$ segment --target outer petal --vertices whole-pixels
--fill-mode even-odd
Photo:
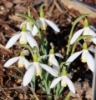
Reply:
[[[90,35],[91,35],[95,36],[91,39],[95,45],[96,43],[96,33],[90,29],[89,28]]]
[[[54,88],[55,87],[58,82],[59,84],[59,81],[64,77],[62,76],[60,77],[59,77],[53,80],[50,86],[50,88]]]
[[[33,36],[37,35],[38,31],[37,27],[34,25],[32,31],[32,36]]]
[[[44,55],[39,57],[42,59],[44,59],[48,57],[50,55]]]
[[[95,53],[95,49],[91,47],[90,47],[87,49],[93,53]]]
[[[28,70],[28,68],[29,68],[31,63],[26,59],[25,60],[25,57],[23,61],[25,62],[23,62],[26,69]]]
[[[23,80],[22,84],[24,85],[22,86],[27,86],[30,82],[35,74],[35,67],[33,65],[31,66],[30,67],[25,74]]]
[[[84,27],[83,29],[81,29],[75,33],[74,34],[72,38],[71,39],[70,44],[73,44],[76,40],[82,33],[84,31]]]
[[[29,51],[27,50],[23,50],[24,55],[29,55]]]
[[[66,62],[66,65],[70,64],[70,63],[76,59],[82,52],[83,51],[78,51],[80,52],[77,52],[71,55]]]
[[[31,35],[27,34],[26,33],[27,40],[31,47],[33,48],[35,46],[39,49],[38,45],[36,41]]]
[[[49,66],[48,65],[39,63],[43,69],[44,69],[52,75],[56,77],[58,76],[56,72]]]
[[[20,32],[19,34],[17,34],[12,37],[11,38],[8,42],[5,47],[8,48],[12,47],[19,38],[21,34]]]
[[[63,59],[63,56],[59,53],[55,53],[55,56],[57,56]]]
[[[14,63],[19,59],[19,57],[15,57],[10,59],[4,64],[4,68],[5,66],[6,68],[13,64]]]
[[[68,86],[71,92],[75,94],[75,89],[74,85],[71,80],[67,77],[66,80]]]
[[[52,63],[49,65],[55,65],[57,68],[59,65],[59,64],[54,55],[55,54],[50,54],[49,57],[49,63]]]
[[[53,68],[56,72],[57,74],[59,70],[59,64],[57,60],[54,55],[51,54],[49,57],[49,64],[53,66]]]
[[[86,60],[87,58],[87,63],[90,70],[94,72],[95,66],[95,61],[91,54],[89,53],[88,51],[87,56]]]
[[[57,26],[56,24],[51,21],[47,19],[45,19],[46,23],[51,27],[57,32],[60,32],[60,30]]]

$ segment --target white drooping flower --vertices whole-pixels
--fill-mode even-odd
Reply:
[[[7,47],[8,49],[14,45],[19,38],[20,38],[19,42],[20,40],[20,44],[27,44],[27,41],[32,48],[35,46],[38,48],[39,48],[37,43],[35,39],[31,36],[29,31],[26,31],[26,24],[25,24],[21,27],[23,27],[21,32],[17,34],[10,38],[10,39],[6,45],[6,49]]]
[[[60,30],[55,23],[54,23],[50,20],[47,19],[43,17],[40,17],[37,21],[37,22],[39,26],[42,30],[46,30],[47,25],[49,25],[54,31],[59,32],[60,32]]]
[[[87,44],[85,42],[83,45],[83,50],[82,50],[71,55],[66,62],[66,65],[70,64],[72,62],[81,54],[81,61],[85,63],[87,63],[88,66],[91,71],[94,72],[95,65],[95,61],[93,57],[89,52],[87,48]]]
[[[56,77],[58,76],[57,73],[53,70],[54,69],[49,66],[45,64],[40,63],[38,62],[38,58],[35,54],[33,57],[33,60],[34,62],[30,64],[28,69],[24,76],[22,84],[24,85],[22,86],[27,86],[30,82],[32,79],[34,75],[39,76],[40,76],[42,72],[42,67],[44,69],[52,75]]]
[[[29,68],[27,67],[31,64],[30,63],[24,56],[24,55],[28,55],[30,53],[26,50],[25,50],[21,52],[20,56],[16,57],[14,57],[8,60],[4,65],[4,67],[8,68],[9,67],[13,64],[18,61],[18,67],[23,67],[24,65],[27,70]]]
[[[38,32],[38,30],[36,26],[31,23],[33,22],[27,21],[23,21],[25,22],[21,23],[20,28],[22,28],[23,24],[26,24],[26,29],[30,31],[32,35],[32,36],[36,36]]]
[[[96,43],[96,33],[91,29],[90,28],[88,25],[88,23],[87,19],[85,19],[84,24],[84,28],[83,28],[79,30],[75,33],[74,34],[72,38],[71,39],[70,44],[73,44],[76,40],[81,34],[84,35],[92,35],[94,37],[90,39],[95,45]]]
[[[43,59],[47,57],[49,57],[48,60],[48,64],[51,66],[52,65],[55,71],[58,73],[59,69],[59,64],[56,58],[55,57],[55,56],[59,57],[63,59],[63,56],[59,53],[54,53],[54,46],[52,46],[52,48],[50,50],[49,55],[44,55],[40,57]]]
[[[61,76],[53,80],[53,81],[50,86],[50,88],[54,88],[61,80],[61,85],[62,87],[66,87],[68,85],[70,91],[75,94],[75,89],[74,85],[71,80],[67,77],[66,72],[64,70],[64,75]]]

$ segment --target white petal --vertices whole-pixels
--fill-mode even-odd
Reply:
[[[59,64],[57,60],[54,55],[55,54],[50,54],[49,59],[49,64],[52,65],[53,68],[56,72],[58,75],[59,68]]]
[[[91,54],[89,53],[88,51],[87,56],[86,60],[87,58],[87,63],[90,70],[94,72],[95,66],[95,61]]]
[[[92,30],[89,28],[89,34],[95,36],[96,36],[96,33]]]
[[[44,59],[48,57],[50,55],[44,55],[39,57],[42,59]]]
[[[8,67],[14,63],[19,59],[19,57],[15,57],[10,59],[4,64],[4,67]]]
[[[66,80],[68,86],[71,92],[75,94],[75,89],[74,85],[71,80],[67,77]]]
[[[92,38],[91,39],[95,45],[96,43],[96,34],[93,30],[89,29],[90,36],[91,35],[95,36]]]
[[[50,88],[54,88],[55,87],[58,82],[59,84],[59,81],[64,77],[60,76],[62,77],[59,77],[53,80],[50,86]]]
[[[83,51],[78,51],[80,52],[77,52],[71,55],[66,62],[66,65],[70,64],[70,63],[76,59],[82,52]]]
[[[56,77],[58,76],[56,72],[49,66],[48,65],[39,63],[43,69],[44,69],[52,75]]]
[[[7,43],[5,47],[8,48],[12,47],[19,38],[21,34],[20,32],[19,34],[17,34],[11,37],[9,41]]]
[[[59,67],[59,64],[54,55],[55,54],[50,54],[49,56],[49,60],[50,66],[51,64],[57,66],[55,67]]]
[[[45,19],[46,23],[51,27],[57,32],[60,32],[60,30],[57,26],[56,24],[51,21],[47,19]]]
[[[90,47],[87,49],[93,53],[95,53],[95,49],[91,47]]]
[[[24,76],[22,84],[24,85],[22,86],[27,86],[30,82],[35,74],[35,67],[32,65],[27,71]]]
[[[33,36],[37,35],[38,31],[37,27],[34,25],[32,31],[32,36]]]
[[[20,56],[19,59],[18,63],[18,67],[23,67],[24,65],[24,59],[23,61],[24,57]]]
[[[44,18],[39,18],[37,21],[38,25],[42,30],[46,30],[47,25]]]
[[[39,49],[38,45],[36,41],[31,35],[27,34],[26,33],[27,40],[29,44],[32,48],[35,46]]]
[[[38,62],[34,62],[33,64],[34,64],[36,71],[36,76],[40,76],[41,74],[41,67]]]
[[[27,44],[26,34],[28,33],[25,32],[21,32],[20,43],[21,44]]]
[[[70,44],[73,44],[76,40],[82,33],[84,31],[84,27],[83,29],[81,29],[75,33],[74,34],[72,38],[71,39]]]
[[[55,55],[63,59],[63,56],[59,53],[55,53]]]
[[[28,29],[31,33],[32,29],[32,23],[30,22],[26,22],[27,27],[27,31]]]
[[[24,55],[27,55],[25,56],[29,55],[29,51],[27,50],[23,50]]]
[[[24,58],[24,62],[23,62],[26,69],[28,70],[28,69],[30,66],[29,67],[30,63],[27,59]]]

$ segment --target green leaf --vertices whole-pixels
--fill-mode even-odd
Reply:
[[[16,75],[10,74],[9,75],[11,76],[18,79],[22,79],[22,78]]]
[[[15,69],[23,76],[24,76],[23,72],[17,67],[14,66]]]
[[[39,87],[41,87],[44,91],[45,93],[46,91],[45,87],[41,84],[39,82]]]
[[[69,100],[70,98],[71,93],[70,91],[64,100]]]

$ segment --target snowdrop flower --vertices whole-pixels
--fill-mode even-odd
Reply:
[[[38,48],[38,45],[35,39],[30,35],[28,31],[26,31],[26,24],[25,24],[23,25],[22,26],[22,32],[21,32],[17,34],[12,37],[11,38],[6,45],[6,49],[7,47],[8,49],[14,45],[16,41],[20,38],[20,44],[27,44],[27,41],[32,48],[35,46]]]
[[[40,17],[37,21],[38,25],[42,30],[46,30],[47,25],[48,25],[54,30],[57,32],[60,32],[60,30],[57,26],[56,24],[49,20],[45,18],[44,17],[44,13],[43,8],[44,4],[40,6]],[[36,31],[36,26],[34,24],[33,28],[34,34]],[[37,31],[38,31],[38,30],[37,29]]]
[[[81,29],[75,33],[74,34],[70,42],[70,44],[73,44],[76,40],[81,34],[86,35],[92,35],[94,37],[90,39],[95,45],[96,43],[96,37],[95,39],[96,35],[95,32],[91,29],[90,28],[88,25],[88,21],[89,20],[85,19],[84,24],[84,28]]]
[[[56,58],[55,57],[55,56],[59,57],[63,59],[63,56],[59,53],[54,53],[54,47],[52,43],[51,44],[52,49],[51,47],[49,54],[50,55],[44,55],[40,57],[43,58],[43,59],[47,57],[49,57],[48,62],[49,65],[51,66],[52,65],[55,71],[58,73],[59,69],[59,64]]]
[[[63,75],[53,80],[53,81],[50,86],[50,88],[54,88],[61,80],[61,85],[62,87],[66,87],[68,85],[69,88],[71,92],[75,94],[75,89],[74,85],[71,80],[67,77],[67,74],[65,70],[64,69]]]
[[[37,53],[34,53],[33,58],[33,63],[31,63],[27,71],[24,76],[22,84],[24,85],[22,86],[27,86],[33,77],[34,75],[39,76],[41,75],[42,71],[41,67],[42,68],[44,69],[52,75],[56,77],[58,76],[56,72],[49,66],[45,64],[40,63],[38,62],[38,58]]]
[[[89,52],[87,48],[87,44],[85,42],[83,45],[83,50],[82,50],[71,55],[66,62],[66,65],[70,64],[73,60],[74,61],[81,53],[81,61],[84,63],[86,63],[86,61],[89,68],[93,73],[94,71],[95,65],[95,61],[91,54]]]
[[[29,53],[29,52],[24,50],[24,51],[21,52],[19,57],[14,57],[8,60],[4,65],[4,67],[8,68],[10,66],[16,62],[18,61],[18,67],[23,67],[24,65],[27,70],[30,63],[24,56],[24,55],[28,55]]]
[[[34,25],[33,27],[33,23],[27,20],[25,21],[22,23],[21,23],[20,27],[21,29],[23,25],[26,24],[26,29],[30,31],[32,35],[32,36],[36,36],[38,32],[38,30],[36,26]]]

